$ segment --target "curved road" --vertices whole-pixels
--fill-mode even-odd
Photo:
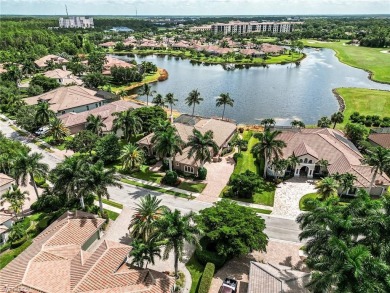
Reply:
[[[124,184],[122,189],[111,187],[109,189],[110,196],[113,200],[131,208],[134,208],[140,199],[142,197],[149,193],[157,196],[162,199],[162,203],[170,208],[180,210],[183,212],[187,212],[192,211],[197,212],[205,208],[213,206],[212,204],[195,200],[189,200],[173,196],[126,184]],[[299,242],[298,236],[300,232],[298,224],[293,220],[281,217],[266,215],[261,215],[266,224],[266,233],[270,239],[275,239],[293,242]],[[12,122],[8,120],[5,116],[0,115],[1,118],[8,121],[0,121],[0,131],[7,137],[21,142],[29,146],[33,152],[41,153],[44,156],[43,161],[49,165],[50,169],[51,169],[64,159],[53,153],[50,153],[40,148],[26,138],[20,135],[13,129],[10,126]]]

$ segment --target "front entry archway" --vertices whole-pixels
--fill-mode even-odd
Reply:
[[[309,168],[307,166],[303,166],[300,170],[299,172],[299,176],[302,177],[306,177],[308,176]]]

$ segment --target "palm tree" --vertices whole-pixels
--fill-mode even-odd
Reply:
[[[305,128],[305,125],[302,121],[298,120],[294,120],[291,122],[291,126],[293,127],[300,128]]]
[[[117,182],[121,179],[115,173],[115,169],[105,169],[103,161],[99,160],[96,164],[90,164],[82,183],[83,187],[82,186],[82,191],[86,193],[92,193],[98,197],[101,216],[105,212],[103,211],[102,198],[105,197],[109,199],[108,187],[111,186],[122,188],[122,185]]]
[[[158,107],[164,108],[166,107],[165,100],[161,94],[158,94],[153,98],[152,103],[156,105],[154,106],[160,106]]]
[[[86,129],[91,131],[97,135],[101,136],[103,132],[103,128],[107,127],[106,126],[103,121],[103,119],[101,115],[99,115],[95,116],[91,114],[87,117],[86,124]]]
[[[143,151],[138,149],[138,147],[130,143],[126,145],[125,145],[122,150],[119,158],[122,162],[122,166],[124,170],[132,170],[142,164],[144,160],[144,155]]]
[[[300,162],[298,158],[299,157],[296,157],[293,153],[288,159],[288,166],[289,166],[293,169],[297,168],[296,167]]]
[[[326,177],[317,183],[315,189],[316,189],[318,194],[320,194],[323,199],[328,199],[326,198],[332,197],[337,195],[337,190],[339,186],[339,184],[334,178],[330,177]]]
[[[199,94],[198,90],[192,90],[189,94],[187,98],[185,99],[186,103],[189,107],[192,106],[193,106],[192,116],[194,116],[195,105],[200,103],[203,99],[204,98],[200,97],[200,92]]]
[[[55,142],[58,143],[59,143],[65,140],[66,137],[70,135],[70,131],[69,130],[64,124],[61,119],[57,118],[58,117],[53,117],[49,122],[49,126],[48,130],[47,135],[52,136]]]
[[[147,99],[147,106],[148,104],[148,100],[149,96],[153,96],[153,95],[155,92],[156,91],[152,91],[152,89],[150,85],[146,83],[142,86],[142,87],[139,93],[141,95],[146,95]]]
[[[202,168],[205,162],[211,162],[212,156],[217,154],[219,149],[217,144],[213,139],[213,131],[209,130],[204,135],[198,130],[194,128],[193,130],[193,134],[188,137],[188,142],[186,146],[190,148],[188,152],[188,158],[194,157],[195,161],[200,161],[200,167]]]
[[[371,166],[372,167],[371,171],[372,175],[372,177],[369,188],[369,192],[371,195],[371,190],[375,181],[376,177],[378,173],[382,175],[386,170],[389,170],[390,166],[390,149],[386,149],[382,147],[377,147],[371,150],[367,150],[368,154],[365,157],[364,161],[363,162]]]
[[[45,178],[49,169],[48,165],[45,163],[39,162],[43,159],[43,155],[39,153],[35,153],[29,154],[27,152],[23,152],[15,161],[15,173],[17,181],[20,182],[24,186],[26,186],[27,176],[30,176],[30,181],[34,188],[36,194],[39,199],[39,196],[36,184],[34,178],[36,177]]]
[[[200,230],[194,225],[194,215],[192,212],[183,216],[182,216],[180,211],[176,210],[172,212],[173,211],[168,210],[164,210],[163,216],[156,221],[156,226],[157,230],[156,235],[156,241],[161,241],[165,246],[163,256],[163,260],[168,259],[170,253],[173,249],[174,255],[174,264],[175,276],[178,277],[178,262],[182,260],[183,253],[185,241],[199,246],[198,237],[196,237],[200,234]]]
[[[248,141],[240,138],[237,139],[232,142],[232,145],[237,147],[238,149],[238,153],[242,153],[241,152],[243,148],[247,147],[248,143]]]
[[[223,105],[223,106],[222,121],[224,117],[225,109],[226,105],[233,107],[234,101],[230,96],[229,93],[221,93],[219,97],[217,98],[216,102],[216,106],[219,107]]]
[[[267,129],[276,124],[276,121],[272,118],[268,118],[264,119],[260,121],[260,125],[263,125],[265,129]]]
[[[120,129],[123,131],[123,135],[126,141],[129,142],[132,136],[138,134],[142,129],[142,122],[140,118],[138,116],[134,115],[134,109],[128,109],[128,110],[121,112],[113,113],[113,115],[117,117],[113,120],[113,131],[116,132]]]
[[[180,137],[177,132],[176,128],[172,127],[168,127],[165,131],[156,131],[152,138],[153,148],[157,156],[161,158],[166,158],[169,162],[169,170],[172,171],[172,165],[173,157],[178,153],[182,154],[182,150],[185,144]]]
[[[36,71],[36,67],[33,61],[31,60],[25,60],[22,65],[22,72],[23,74],[29,76],[27,75],[34,74]]]
[[[337,123],[342,123],[344,120],[344,116],[342,112],[338,112],[336,113],[335,113],[331,115],[331,119],[330,119],[333,124],[334,122],[333,129],[335,129]]]
[[[317,125],[319,127],[323,128],[327,128],[331,125],[332,121],[327,117],[326,116],[322,117],[318,120]]]
[[[160,205],[162,200],[153,195],[149,194],[141,199],[140,203],[138,203],[131,221],[129,226],[130,234],[133,238],[138,239],[143,239],[143,241],[148,241],[151,237],[155,231],[155,222],[161,217],[163,212],[167,207]]]
[[[175,98],[173,93],[167,93],[165,99],[165,103],[167,103],[170,107],[170,115],[172,118],[172,108],[178,100],[178,99]]]
[[[9,204],[11,208],[15,214],[16,220],[18,215],[21,211],[23,216],[23,207],[25,200],[29,199],[28,194],[29,196],[29,191],[24,191],[22,192],[16,184],[13,184],[6,192],[1,195],[0,205],[3,206],[5,202],[9,203]]]
[[[39,102],[37,106],[37,110],[35,115],[35,119],[38,124],[43,125],[47,125],[49,122],[50,118],[54,116],[54,112],[53,111],[49,109],[49,103],[47,102]]]
[[[354,186],[354,183],[357,179],[358,178],[354,175],[350,173],[343,173],[339,182],[340,186],[342,189],[341,196]]]
[[[132,265],[136,265],[139,267],[143,268],[144,264],[145,260],[146,262],[146,266],[145,266],[147,269],[149,262],[153,265],[155,264],[154,257],[157,256],[161,259],[161,251],[158,243],[152,239],[146,242],[141,241],[143,240],[136,239],[131,242],[132,249],[130,252],[130,256],[133,258],[131,262]]]
[[[264,166],[263,177],[266,178],[266,172],[269,162],[273,159],[279,159],[283,154],[282,149],[287,146],[285,142],[276,138],[282,131],[271,131],[267,129],[262,133],[257,133],[253,136],[260,141],[254,145],[252,149],[252,153],[257,156],[259,160],[262,156],[264,159]]]

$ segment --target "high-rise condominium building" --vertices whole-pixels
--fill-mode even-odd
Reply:
[[[59,27],[62,28],[94,28],[94,22],[92,17],[74,17],[62,18],[63,17],[59,18]]]

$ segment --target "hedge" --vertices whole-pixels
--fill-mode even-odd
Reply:
[[[208,293],[210,289],[212,280],[214,275],[215,267],[216,266],[212,263],[207,263],[204,270],[203,275],[202,275],[198,291],[198,293]]]
[[[201,264],[206,265],[208,264],[206,263],[213,263],[217,269],[221,268],[225,263],[226,262],[226,258],[227,257],[218,255],[216,252],[210,251],[203,247],[203,249],[201,249],[197,248],[195,251],[195,255],[197,259]]]

